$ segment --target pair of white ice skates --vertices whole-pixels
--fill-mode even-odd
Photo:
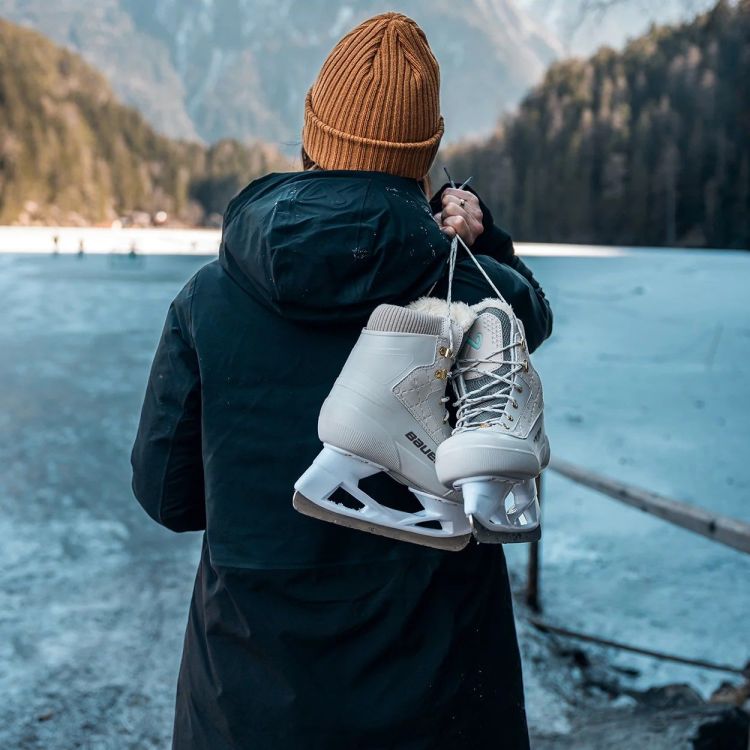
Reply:
[[[503,543],[536,541],[540,536],[540,511],[534,481],[549,461],[549,444],[544,430],[541,380],[530,363],[523,326],[509,305],[501,299],[488,299],[472,307],[426,297],[407,307],[380,305],[373,313],[321,410],[318,429],[324,449],[295,485],[294,508],[307,515],[373,533],[446,550],[461,550],[473,536],[480,542]],[[367,494],[367,479],[384,472],[408,487],[418,502],[418,510],[396,508]],[[451,379],[456,396],[456,427],[449,426],[447,386]]]

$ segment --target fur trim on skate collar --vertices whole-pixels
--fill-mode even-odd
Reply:
[[[501,309],[509,312],[510,314],[515,315],[515,314],[510,304],[503,300],[496,298],[486,298],[470,307],[476,317],[485,310],[489,308]]]
[[[448,308],[447,301],[443,299],[424,296],[406,306],[408,309],[434,316],[447,317]],[[460,326],[464,332],[468,331],[476,319],[476,314],[470,306],[462,302],[452,302],[451,309],[451,316],[454,322]]]

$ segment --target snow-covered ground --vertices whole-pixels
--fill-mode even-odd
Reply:
[[[2,226],[0,230],[0,252],[13,254],[26,253],[48,255],[56,251],[61,254],[76,254],[80,251],[93,255],[129,254],[131,250],[143,255],[215,255],[218,251],[220,240],[220,231],[211,229],[133,228],[114,229],[98,227],[14,227]],[[524,255],[563,257],[617,257],[627,253],[628,249],[600,246],[593,246],[517,243],[517,250]]]
[[[2,226],[0,230],[0,253],[22,253],[49,254],[56,250],[62,254],[78,253],[81,249],[88,254],[126,254],[134,249],[137,253],[166,255],[175,254],[212,255],[218,252],[221,231],[212,229],[143,228],[63,227],[42,227]]]
[[[6,229],[0,234],[0,381],[0,656],[0,748],[166,748],[174,687],[199,538],[172,535],[151,523],[130,495],[128,458],[149,363],[171,298],[206,258],[180,255],[58,255],[8,254]],[[749,521],[750,312],[745,288],[750,277],[750,255],[720,252],[612,251],[605,255],[575,248],[551,257],[548,245],[528,259],[546,288],[556,314],[555,336],[535,357],[546,387],[548,430],[558,456],[624,480]],[[637,512],[550,474],[546,481],[542,581],[545,617],[559,624],[630,642],[742,666],[750,657],[746,625],[750,611],[750,558]],[[530,723],[562,731],[566,725],[559,693],[551,692],[538,639],[524,626]],[[685,680],[707,692],[722,676],[612,652],[609,658],[640,670],[639,685]],[[106,252],[129,249],[129,235],[107,236]],[[520,582],[526,550],[509,549],[512,566]]]

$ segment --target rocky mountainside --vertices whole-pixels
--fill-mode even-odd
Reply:
[[[201,138],[210,142],[222,137],[256,138],[287,145],[298,140],[305,93],[330,48],[340,36],[367,16],[394,8],[388,0],[362,0],[358,3],[327,0],[98,0],[94,4],[85,0],[0,0],[0,16],[37,29],[57,42],[75,50],[105,74],[122,100],[138,108],[157,129],[172,136]],[[397,7],[421,23],[443,68],[443,109],[448,121],[447,139],[484,132],[491,128],[502,110],[517,101],[562,49],[554,36],[539,25],[513,0],[403,0]]]
[[[189,223],[201,223],[209,214],[222,212],[229,197],[251,178],[284,164],[278,154],[267,146],[242,144],[226,140],[207,148],[196,142],[174,141],[157,133],[136,110],[120,104],[103,77],[74,53],[56,46],[37,32],[0,20],[0,223],[82,223],[110,221],[125,213],[166,211],[170,217]]]
[[[518,0],[519,5],[533,17],[553,31],[563,43],[567,54],[590,55],[601,46],[622,47],[628,39],[644,34],[652,24],[676,24],[707,10],[714,4],[713,0],[626,0]]]

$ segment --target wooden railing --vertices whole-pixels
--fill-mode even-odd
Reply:
[[[673,524],[743,552],[750,553],[750,524],[648,491],[637,488],[559,459],[552,459],[549,468],[567,478],[645,512],[649,513]]]
[[[750,524],[618,481],[555,457],[550,463],[548,469],[577,483],[687,530],[739,551],[750,554]],[[708,661],[654,651],[650,649],[625,644],[549,624],[536,616],[530,620],[540,630],[649,656],[705,668],[741,674],[750,679],[750,664],[743,667],[715,664]],[[540,576],[541,572],[541,554],[540,541],[529,545],[525,599],[528,606],[536,613],[541,612]],[[544,479],[540,476],[537,480],[537,489],[540,503],[544,503],[543,493]]]
[[[560,459],[553,458],[548,469],[582,485],[692,532],[750,555],[750,524],[645,490],[618,481]],[[532,543],[529,550],[526,596],[526,603],[537,612],[541,609],[539,584],[540,570],[540,543]],[[540,503],[543,503],[543,480],[540,476],[537,480],[537,487]]]

